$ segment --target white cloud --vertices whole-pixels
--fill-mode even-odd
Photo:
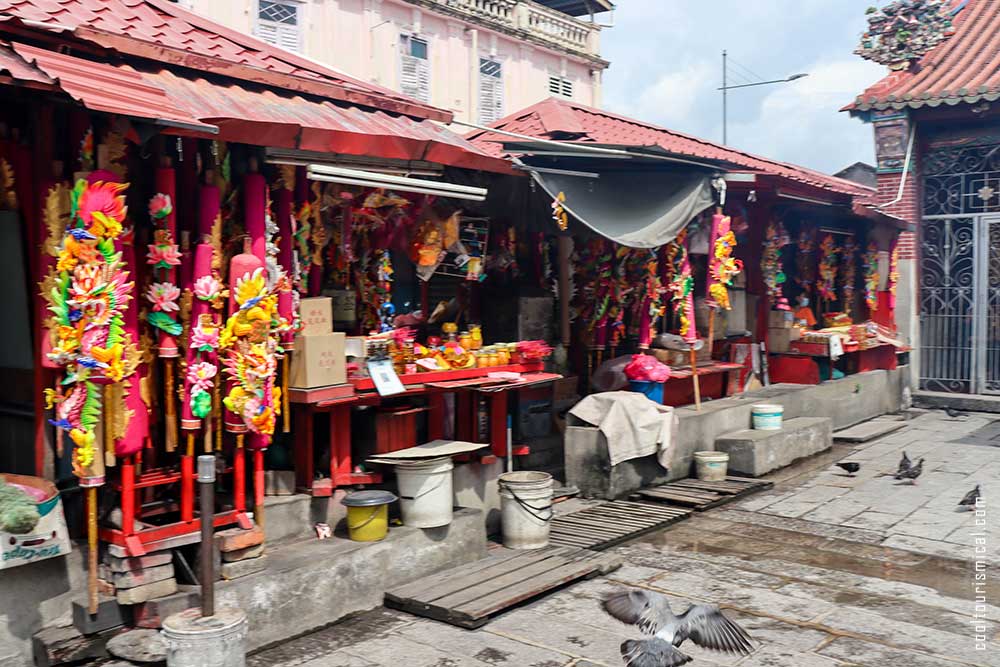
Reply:
[[[742,149],[832,173],[858,160],[873,161],[871,127],[838,110],[885,73],[885,69],[854,56],[852,52],[865,25],[864,11],[870,1],[814,0],[804,3],[793,0],[718,0],[698,3],[661,0],[629,0],[618,3],[615,26],[602,33],[603,55],[613,63],[605,78],[605,103],[613,111],[715,141],[721,140],[721,50],[726,49],[731,57],[730,84],[784,77],[797,72],[808,72],[809,77],[788,83],[734,90],[729,93],[729,144]]]

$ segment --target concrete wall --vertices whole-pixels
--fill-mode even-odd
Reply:
[[[511,113],[549,97],[548,80],[550,75],[562,76],[574,82],[574,101],[593,106],[600,106],[600,66],[594,75],[595,64],[585,58],[522,40],[503,32],[488,30],[479,24],[419,8],[403,0],[311,0],[299,4],[304,26],[301,53],[364,81],[399,90],[399,36],[416,34],[428,41],[430,72],[431,104],[453,111],[459,120],[478,122],[479,56],[497,58],[503,65],[504,94],[504,113]],[[194,11],[226,26],[247,33],[254,33],[257,0],[191,0],[189,4]],[[474,54],[472,29],[476,30]]]
[[[715,439],[721,435],[752,427],[752,404],[770,402],[784,405],[784,418],[807,417],[830,417],[834,430],[843,428],[900,409],[903,386],[909,386],[909,367],[902,366],[892,371],[880,370],[857,374],[815,385],[778,384],[739,396],[704,403],[700,413],[691,405],[678,409],[679,427],[675,452],[669,474],[671,479],[683,478],[691,473],[694,451],[714,450]]]
[[[892,371],[880,370],[857,374],[816,385],[778,384],[742,395],[703,403],[701,412],[689,405],[675,410],[679,423],[671,464],[665,474],[653,456],[624,462],[613,468],[609,465],[606,444],[593,428],[567,428],[565,450],[568,483],[579,485],[588,497],[623,497],[642,486],[668,479],[680,479],[692,475],[695,451],[713,451],[717,437],[752,427],[752,405],[759,403],[775,403],[783,405],[785,419],[801,417],[826,417],[831,419],[834,431],[901,409],[904,388],[910,387],[908,367],[902,366]]]
[[[316,630],[350,614],[375,608],[381,605],[385,591],[440,570],[480,559],[486,555],[486,538],[482,513],[477,510],[457,509],[453,521],[449,526],[432,529],[393,527],[387,540],[374,543],[357,543],[342,539],[304,542],[267,551],[268,567],[264,572],[217,584],[217,605],[237,605],[247,613],[250,625],[248,648],[254,650]]]
[[[6,570],[0,570],[0,664],[4,667],[26,667],[33,665],[31,637],[44,627],[67,625],[72,622],[71,603],[74,599],[84,599],[86,587],[86,570],[84,554],[79,545],[74,545],[74,550],[66,556],[46,560]]]

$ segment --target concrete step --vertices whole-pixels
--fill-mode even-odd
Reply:
[[[902,421],[877,418],[860,424],[836,431],[833,436],[835,441],[854,443],[865,443],[898,430],[906,426],[906,422]]]
[[[913,391],[913,405],[921,408],[940,409],[949,408],[966,412],[1000,413],[1000,396],[994,395],[980,395],[924,391]]]
[[[799,459],[813,455],[832,447],[832,419],[825,417],[800,417],[785,420],[781,430],[764,430],[746,429],[725,434],[715,439],[715,450],[729,454],[729,472],[757,477],[786,466]]]

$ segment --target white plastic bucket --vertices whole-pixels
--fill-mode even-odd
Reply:
[[[501,515],[503,542],[505,547],[513,549],[538,549],[546,547],[549,542],[550,522],[553,515],[552,502],[552,477],[548,473],[533,471],[520,471],[501,474],[498,481],[501,503]]]
[[[705,481],[722,481],[726,479],[728,467],[729,454],[725,452],[709,451],[695,452],[696,472],[698,479]]]
[[[758,404],[752,406],[752,410],[753,428],[759,430],[780,430],[782,425],[784,406],[775,404]]]
[[[229,608],[217,609],[214,617],[202,617],[200,608],[193,608],[173,615],[164,620],[161,634],[167,646],[167,667],[245,667],[248,621],[243,611]]]
[[[447,525],[452,522],[453,506],[453,481],[452,477],[453,463],[450,457],[445,457],[416,462],[401,462],[396,465],[396,472],[402,519],[404,525],[422,528],[429,528]]]

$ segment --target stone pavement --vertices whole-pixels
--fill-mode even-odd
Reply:
[[[603,594],[621,585],[665,593],[676,611],[693,602],[716,602],[749,631],[760,647],[747,657],[711,653],[685,642],[683,650],[696,658],[692,666],[786,667],[885,666],[914,667],[1000,666],[1000,541],[992,511],[994,493],[1000,494],[1000,446],[954,443],[955,439],[990,440],[974,434],[991,423],[991,417],[974,414],[954,421],[936,412],[917,415],[900,431],[865,445],[835,446],[834,450],[776,473],[774,490],[697,516],[654,535],[612,550],[625,558],[625,566],[605,577],[577,584],[501,616],[480,630],[470,631],[384,609],[369,612],[250,657],[249,667],[585,667],[622,665],[618,645],[637,632],[605,616],[598,603]],[[977,482],[982,483],[987,514],[985,603],[977,610],[974,599],[975,514],[955,512],[955,502]],[[878,474],[894,470],[904,447],[912,459],[925,456],[924,474],[913,488]],[[838,460],[860,461],[863,469],[854,479],[831,464]]]

